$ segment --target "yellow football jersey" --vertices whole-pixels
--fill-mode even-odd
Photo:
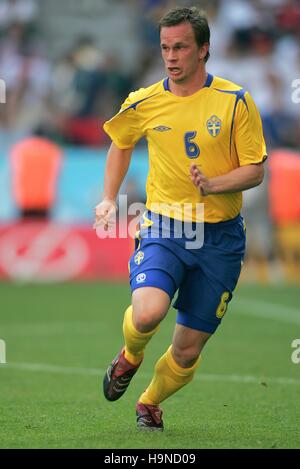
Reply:
[[[133,147],[141,137],[145,136],[148,142],[149,160],[149,170],[146,187],[147,197],[146,208],[170,216],[170,212],[162,206],[165,204],[176,207],[171,217],[182,219],[184,204],[193,204],[193,220],[196,220],[195,204],[204,202],[204,221],[214,223],[234,218],[240,212],[242,204],[242,192],[234,193],[202,196],[190,179],[190,164],[196,164],[206,177],[210,178],[225,174],[238,167],[262,162],[266,157],[266,149],[260,116],[251,96],[239,86],[227,80],[209,74],[204,87],[192,95],[184,97],[177,96],[170,92],[167,78],[147,88],[130,93],[121,108],[120,112],[104,124],[104,129],[118,147],[124,149]]]

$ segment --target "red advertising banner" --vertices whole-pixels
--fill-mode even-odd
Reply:
[[[134,248],[134,244],[132,238],[115,239],[109,238],[99,239],[91,226],[64,225],[46,221],[25,221],[7,225],[0,225],[0,279],[40,282],[101,279],[106,280],[122,280],[128,278],[128,260]]]

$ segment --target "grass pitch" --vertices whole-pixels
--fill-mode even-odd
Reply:
[[[203,361],[193,382],[163,403],[165,432],[141,434],[135,430],[135,402],[150,381],[154,364],[170,344],[176,312],[171,309],[160,330],[148,346],[144,363],[124,396],[115,403],[106,402],[102,394],[102,378],[105,369],[122,345],[122,314],[130,301],[129,286],[121,284],[80,284],[24,285],[0,284],[0,338],[6,342],[7,364],[0,364],[0,448],[186,448],[300,448],[300,364],[293,364],[291,360],[293,339],[300,338],[299,288],[290,286],[274,287],[242,286],[237,290],[221,327],[207,345],[203,354]]]

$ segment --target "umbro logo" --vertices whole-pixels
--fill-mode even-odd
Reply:
[[[160,125],[162,126],[158,126],[152,129],[160,132],[164,132],[170,130],[171,130],[171,128],[166,126]]]

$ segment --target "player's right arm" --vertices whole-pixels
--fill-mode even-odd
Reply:
[[[96,217],[95,216],[94,230],[99,226],[103,226],[105,231],[112,227],[115,221],[117,208],[116,198],[129,166],[133,150],[137,142],[143,135],[143,130],[141,127],[139,117],[136,111],[136,105],[144,97],[143,90],[130,93],[128,97],[122,105],[120,110],[117,114],[104,124],[103,128],[113,142],[108,152],[105,171],[103,200],[95,207]]]
[[[127,172],[130,162],[134,146],[133,148],[119,149],[113,141],[108,152],[105,170],[104,183],[104,190],[103,199],[95,208],[95,217],[94,230],[99,226],[103,226],[106,232],[114,222],[117,209],[117,205],[116,200],[119,190]]]

